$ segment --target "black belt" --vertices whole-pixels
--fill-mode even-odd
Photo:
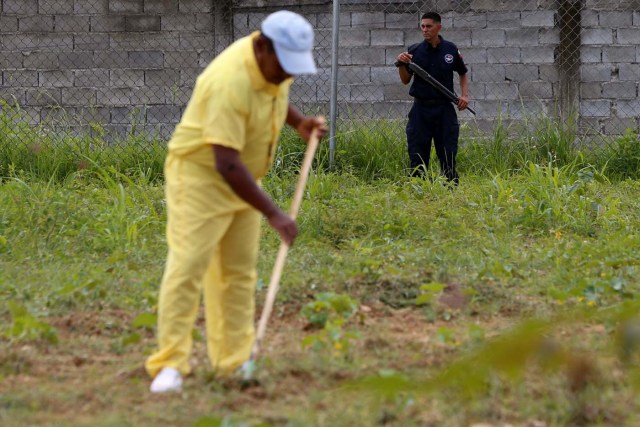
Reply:
[[[438,105],[445,104],[450,101],[443,99],[431,99],[414,97],[414,102],[415,102],[422,105]]]

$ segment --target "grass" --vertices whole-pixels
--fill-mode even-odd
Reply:
[[[298,219],[301,234],[289,254],[259,367],[260,386],[241,391],[234,382],[219,381],[207,366],[202,312],[194,332],[194,375],[188,378],[182,394],[151,397],[141,363],[153,349],[157,292],[166,253],[160,147],[150,161],[133,143],[122,159],[105,146],[87,154],[83,140],[44,138],[39,152],[19,148],[19,134],[31,130],[5,122],[0,155],[0,366],[0,425],[55,425],[320,426],[525,424],[621,426],[638,424],[638,291],[640,190],[634,158],[638,138],[633,132],[596,151],[581,150],[570,127],[531,119],[528,131],[498,123],[492,139],[464,132],[460,163],[462,184],[449,188],[433,170],[433,180],[407,178],[402,128],[398,123],[378,124],[373,136],[366,126],[340,129],[336,164],[329,166],[326,145],[317,157]],[[287,132],[264,188],[285,208],[293,195],[304,145]],[[259,262],[258,305],[262,303],[279,243],[276,234],[265,225]],[[69,152],[86,162],[81,166],[68,158]]]
[[[112,167],[123,174],[141,175],[150,180],[161,180],[166,148],[165,143],[144,132],[132,130],[130,134],[124,137],[115,137],[107,142],[104,129],[98,124],[86,125],[91,130],[79,134],[67,123],[56,123],[55,127],[46,121],[35,127],[29,125],[21,110],[0,101],[1,112],[0,117],[0,177],[14,174],[38,176],[48,180],[59,182],[83,169],[97,170],[96,165],[105,168]]]
[[[599,136],[595,138],[579,134],[574,116],[563,120],[542,116],[531,116],[517,122],[505,122],[498,116],[491,132],[480,133],[469,124],[462,124],[458,164],[461,174],[487,176],[518,173],[530,164],[551,164],[556,167],[571,165],[578,170],[590,166],[613,180],[636,179],[640,176],[640,145],[637,131],[628,129],[624,135],[617,137]],[[125,175],[153,181],[161,181],[166,147],[165,142],[133,125],[128,135],[106,138],[106,131],[98,124],[86,124],[90,131],[79,134],[71,124],[72,118],[53,124],[44,122],[35,127],[30,126],[19,107],[12,107],[4,102],[0,123],[0,176],[25,174],[59,182],[81,170],[88,169],[95,172],[101,168],[112,168]],[[329,144],[322,144],[316,157],[316,166],[324,171],[352,175],[367,181],[394,180],[409,173],[403,120],[379,120],[367,122],[344,122],[337,125],[335,163],[329,164]],[[285,128],[271,174],[277,176],[297,173],[304,154],[303,145],[291,129]],[[437,176],[435,153],[432,153],[432,175]]]

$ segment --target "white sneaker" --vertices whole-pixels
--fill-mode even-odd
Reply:
[[[150,387],[151,394],[152,393],[179,392],[182,388],[182,376],[178,370],[174,368],[168,367],[164,367],[160,372],[154,379]]]

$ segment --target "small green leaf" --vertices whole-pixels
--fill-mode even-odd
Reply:
[[[154,328],[157,323],[157,315],[150,313],[142,313],[136,317],[132,322],[132,326],[136,328]]]
[[[430,282],[432,283],[428,283],[421,285],[420,290],[424,292],[428,292],[435,293],[442,292],[445,288],[446,287],[443,283],[435,282]]]
[[[417,296],[415,301],[416,305],[420,306],[429,304],[432,300],[433,299],[433,295],[429,294],[422,294]]]
[[[140,342],[141,338],[140,334],[134,332],[130,334],[129,334],[122,338],[122,345],[125,346],[132,344],[136,344]]]

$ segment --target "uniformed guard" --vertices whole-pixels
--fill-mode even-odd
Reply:
[[[423,79],[415,77],[408,93],[414,98],[414,103],[409,113],[406,129],[408,152],[410,160],[412,176],[424,177],[429,163],[432,139],[439,161],[442,174],[451,182],[458,184],[459,179],[456,169],[456,156],[458,148],[459,128],[457,114],[453,106],[445,96]],[[422,14],[420,25],[424,40],[411,46],[397,57],[396,65],[399,70],[400,80],[406,85],[412,80],[413,72],[405,65],[412,61],[421,67],[447,88],[453,91],[453,71],[459,73],[461,93],[457,106],[460,111],[468,107],[468,70],[456,45],[439,35],[442,27],[440,14],[433,12]]]

